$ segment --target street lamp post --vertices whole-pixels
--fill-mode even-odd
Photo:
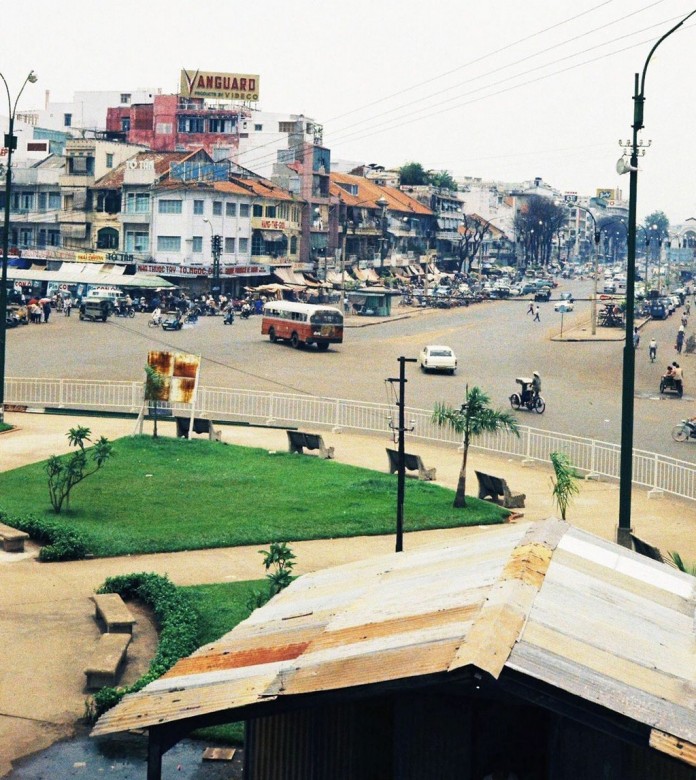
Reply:
[[[575,207],[583,211],[591,218],[593,226],[593,236],[594,240],[593,247],[593,293],[591,303],[591,332],[593,336],[596,335],[597,319],[598,270],[598,251],[600,238],[600,234],[595,216],[588,208],[578,204],[574,201],[566,199],[566,203]]]
[[[204,217],[203,221],[208,225],[211,235],[211,251],[213,262],[213,281],[211,290],[214,296],[219,295],[221,291],[220,284],[220,256],[222,247],[221,245],[222,237],[214,233],[212,225],[209,219]]]
[[[645,61],[641,77],[637,72],[634,77],[634,110],[630,148],[630,166],[621,166],[621,171],[630,173],[626,300],[626,327],[624,343],[622,386],[621,448],[620,468],[619,519],[617,531],[617,542],[627,547],[632,547],[631,530],[631,506],[634,406],[635,374],[635,350],[633,344],[633,337],[635,293],[635,264],[638,166],[639,148],[638,133],[644,126],[645,79],[649,63],[657,47],[696,13],[695,9],[662,36],[652,47]]]
[[[32,69],[25,79],[13,104],[10,94],[9,88],[4,75],[0,73],[7,95],[9,119],[8,133],[4,137],[4,145],[7,150],[7,162],[5,170],[5,189],[4,222],[2,245],[2,271],[0,277],[0,423],[4,423],[4,397],[7,319],[7,286],[9,243],[12,166],[12,155],[17,146],[17,139],[14,133],[14,123],[17,105],[20,97],[27,83],[36,83],[37,76]]]

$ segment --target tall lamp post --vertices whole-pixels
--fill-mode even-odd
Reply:
[[[630,172],[626,302],[626,327],[624,344],[622,389],[621,445],[619,499],[619,521],[617,531],[617,543],[632,548],[631,529],[631,509],[635,368],[635,350],[633,344],[635,289],[635,265],[638,165],[639,150],[642,145],[638,140],[638,133],[644,126],[645,79],[649,63],[657,47],[696,13],[696,9],[669,30],[654,44],[645,61],[641,77],[637,72],[634,78],[634,110],[631,142],[626,144],[630,149],[630,165],[626,166],[621,158],[616,169],[620,173]]]
[[[7,150],[7,162],[5,170],[5,188],[4,225],[2,243],[2,270],[0,278],[0,423],[4,423],[4,397],[7,319],[7,287],[10,217],[10,207],[12,180],[12,155],[17,146],[17,139],[14,133],[14,123],[17,104],[27,83],[36,83],[37,76],[32,69],[26,77],[13,103],[10,94],[9,88],[4,75],[0,72],[0,77],[5,87],[8,103],[9,122],[8,131],[4,137],[4,145]]]
[[[597,319],[598,270],[598,247],[600,239],[600,234],[595,216],[590,209],[578,204],[574,200],[567,198],[565,203],[585,212],[591,218],[593,226],[593,236],[594,240],[593,247],[593,293],[591,303],[591,331],[592,335],[596,335]]]
[[[213,262],[213,279],[211,291],[215,297],[221,293],[220,283],[220,256],[222,248],[222,237],[214,233],[212,225],[208,218],[204,218],[203,222],[207,223],[211,234],[211,251]]]

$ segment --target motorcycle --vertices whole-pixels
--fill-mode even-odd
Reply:
[[[252,308],[248,304],[244,304],[246,305],[243,305],[240,311],[240,317],[243,319],[248,319],[252,312]]]
[[[671,433],[672,437],[675,441],[682,442],[691,438],[696,440],[696,422],[689,420],[683,420],[673,428]]]
[[[232,325],[234,322],[234,312],[231,308],[230,310],[226,312],[223,321],[223,325]]]
[[[116,308],[115,313],[116,317],[120,317],[135,318],[135,308],[131,305],[129,306],[123,305]]]
[[[148,327],[152,328],[155,327],[159,327],[162,323],[162,315],[153,313],[152,317],[148,322]]]

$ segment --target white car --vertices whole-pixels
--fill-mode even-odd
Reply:
[[[453,375],[457,367],[457,362],[456,355],[450,347],[442,345],[426,345],[420,353],[419,359],[420,367],[423,372],[434,371],[443,371]]]
[[[574,303],[571,301],[564,300],[557,302],[554,306],[554,311],[559,312],[566,313],[574,311]]]

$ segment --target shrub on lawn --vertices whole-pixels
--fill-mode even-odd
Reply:
[[[86,540],[80,532],[63,524],[31,515],[23,516],[12,516],[0,511],[0,521],[29,534],[32,539],[44,545],[39,552],[39,560],[43,562],[51,562],[71,560],[81,560],[85,558],[88,551]]]
[[[165,576],[143,572],[108,578],[97,592],[102,593],[117,593],[125,600],[137,598],[152,610],[156,620],[159,634],[158,648],[147,673],[129,687],[106,687],[95,693],[87,707],[87,717],[94,721],[102,714],[119,702],[124,695],[140,690],[169,670],[180,658],[190,655],[199,645],[199,616],[192,599],[187,593],[178,588]]]

